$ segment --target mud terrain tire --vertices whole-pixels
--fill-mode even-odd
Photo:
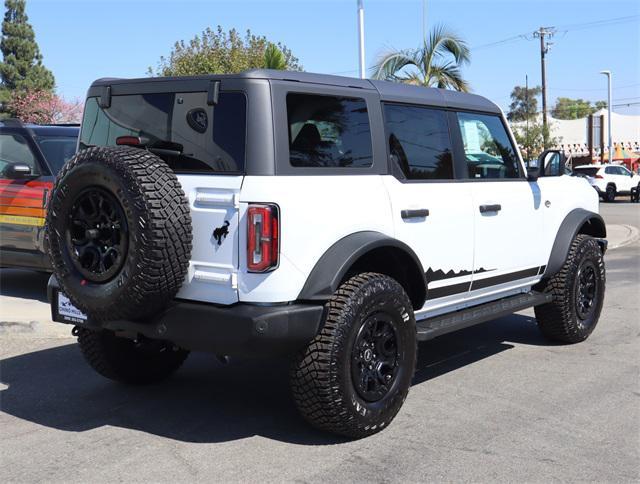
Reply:
[[[594,238],[579,233],[575,238],[572,243],[566,260],[561,270],[543,285],[542,290],[552,294],[553,298],[551,302],[534,308],[538,326],[544,336],[550,340],[563,343],[577,343],[586,340],[596,327],[604,301],[605,283],[605,268],[602,251]]]
[[[321,331],[293,361],[291,372],[291,386],[295,404],[304,418],[317,428],[351,438],[361,438],[375,433],[387,427],[399,411],[408,393],[415,369],[417,349],[415,320],[411,303],[402,286],[390,277],[375,273],[362,273],[344,282],[325,306],[325,321]]]
[[[97,321],[124,319],[142,320],[158,312],[173,299],[185,279],[192,247],[192,234],[189,204],[175,174],[163,160],[146,150],[129,147],[94,147],[81,151],[66,163],[58,176],[52,193],[46,221],[47,246],[54,272],[61,289],[75,306]]]
[[[83,328],[77,328],[75,333],[78,337],[78,341],[82,354],[91,367],[99,374],[109,379],[124,383],[141,385],[158,382],[168,377],[180,367],[188,356],[189,352],[175,347],[169,343],[158,341],[137,342],[129,339],[118,337],[111,331],[105,330],[91,330]]]

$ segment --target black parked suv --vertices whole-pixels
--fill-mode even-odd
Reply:
[[[0,121],[0,267],[18,267],[50,271],[49,260],[44,251],[44,224],[48,199],[56,175],[65,162],[75,154],[80,125],[44,125],[26,124],[14,119]]]

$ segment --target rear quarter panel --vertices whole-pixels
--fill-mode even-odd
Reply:
[[[240,300],[250,302],[282,302],[295,300],[316,263],[326,250],[343,237],[356,232],[370,230],[393,236],[393,227],[389,199],[381,177],[377,175],[306,176],[245,177],[240,196],[240,263],[238,279]],[[260,274],[247,272],[246,251],[246,209],[249,202],[276,203],[280,210],[280,263],[278,268],[271,272]]]

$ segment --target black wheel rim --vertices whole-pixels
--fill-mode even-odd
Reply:
[[[73,264],[86,280],[93,282],[106,282],[115,276],[121,268],[125,260],[128,246],[128,228],[125,215],[121,205],[113,195],[104,189],[97,187],[84,189],[77,197],[69,213],[66,237]]]
[[[382,313],[375,313],[367,318],[360,328],[352,349],[351,368],[353,382],[357,392],[363,399],[369,402],[380,401],[391,389],[398,373],[399,361],[398,335],[393,319],[389,315]]]
[[[580,266],[577,276],[576,305],[576,310],[578,318],[583,322],[588,321],[593,314],[597,305],[598,291],[598,280],[596,267],[591,261],[587,261]]]

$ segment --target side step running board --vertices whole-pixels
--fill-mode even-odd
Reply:
[[[422,342],[450,332],[502,317],[527,308],[550,302],[552,298],[551,294],[531,291],[495,301],[475,306],[447,314],[425,319],[417,322],[417,339]]]

